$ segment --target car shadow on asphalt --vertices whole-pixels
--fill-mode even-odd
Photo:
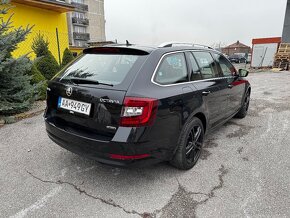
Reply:
[[[133,177],[136,183],[139,179],[144,183],[144,178],[149,180],[154,180],[157,178],[168,178],[177,177],[190,171],[183,171],[175,168],[168,163],[170,162],[164,162],[149,166],[143,167],[120,167],[112,166],[100,163],[94,160],[88,159],[84,157],[77,155],[65,150],[59,157],[54,157],[56,158],[55,163],[63,163],[60,165],[69,166],[64,169],[65,173],[58,173],[65,177],[73,177],[77,180],[77,176],[82,177],[81,179],[85,180],[87,175],[92,179],[94,179],[94,174],[96,180],[108,180],[113,181],[115,180],[119,182],[122,180],[127,181],[132,179]],[[243,124],[239,124],[238,120],[231,120],[211,133],[206,139],[204,143],[204,148],[202,153],[201,158],[195,167],[191,171],[198,170],[198,165],[202,162],[208,160],[214,151],[214,148],[218,147],[217,139],[221,137],[225,137],[229,138],[240,137],[248,133],[240,130],[244,128]],[[219,133],[229,132],[227,131],[235,125],[238,129],[223,136]]]

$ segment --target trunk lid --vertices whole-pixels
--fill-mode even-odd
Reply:
[[[79,57],[72,63],[64,68],[49,84],[47,94],[47,110],[45,116],[46,120],[57,127],[74,134],[93,139],[108,141],[112,139],[119,125],[123,101],[127,90],[147,58],[150,51],[141,50],[136,48],[126,47],[92,47],[84,50],[84,54]]]
[[[67,85],[55,82],[51,82],[48,89],[47,96],[47,109],[45,117],[48,121],[57,127],[74,134],[89,138],[100,140],[108,141],[112,139],[119,125],[120,118],[122,107],[122,103],[125,96],[126,92],[121,90],[114,90],[102,88],[97,88],[94,86],[87,85],[85,86]],[[63,98],[91,104],[89,115],[84,114],[60,107],[60,98]],[[67,95],[67,90],[69,89],[73,90],[70,96]]]

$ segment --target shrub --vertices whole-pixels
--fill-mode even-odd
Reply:
[[[37,84],[41,82],[46,80],[45,78],[37,68],[34,63],[33,65],[32,63],[32,67],[31,69],[28,73],[28,75],[32,76],[31,80],[31,84]]]
[[[40,72],[35,65],[36,64],[33,64],[31,70],[27,73],[32,77],[31,80],[31,84],[34,86],[35,92],[34,91],[35,100],[43,100],[46,98],[46,94],[47,82],[45,78]]]
[[[49,80],[59,71],[59,66],[53,55],[52,55],[50,51],[48,54],[42,57],[41,57],[35,61],[35,63],[37,68],[46,79]]]
[[[46,80],[43,81],[39,83],[34,85],[35,87],[36,92],[35,93],[35,100],[45,100],[46,98],[47,85],[48,85]]]
[[[74,58],[74,57],[71,51],[67,48],[64,50],[62,61],[62,67],[66,66],[67,64],[71,62]]]
[[[37,57],[36,61],[35,62],[37,68],[46,79],[49,80],[60,70],[58,63],[55,58],[49,50],[48,45],[49,47],[49,43],[46,39],[45,41],[43,34],[38,34],[34,39],[33,41],[32,48],[35,53]]]

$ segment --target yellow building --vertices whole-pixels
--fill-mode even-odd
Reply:
[[[29,57],[34,58],[35,54],[33,53],[31,48],[34,37],[39,33],[43,35],[49,42],[49,48],[52,53],[55,57],[57,61],[61,60],[64,49],[69,47],[69,36],[68,32],[66,12],[74,10],[73,6],[64,2],[49,0],[12,0],[11,4],[14,7],[10,9],[8,16],[14,14],[12,21],[15,28],[22,26],[22,27],[26,27],[27,25],[34,26],[31,33],[27,37],[25,41],[19,44],[19,48],[12,54],[15,56],[20,56],[29,53]],[[58,37],[56,36],[58,31]]]

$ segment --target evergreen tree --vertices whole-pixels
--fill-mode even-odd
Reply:
[[[36,64],[33,64],[31,70],[27,73],[31,76],[32,76],[31,80],[31,84],[37,84],[43,81],[45,81],[45,78],[37,68],[35,65]]]
[[[33,87],[30,83],[31,77],[26,73],[31,70],[31,63],[27,56],[23,56],[18,58],[12,58],[12,52],[16,49],[18,44],[26,39],[27,34],[29,34],[32,28],[28,26],[25,28],[20,27],[12,30],[12,20],[13,14],[6,19],[4,19],[4,15],[7,15],[10,8],[8,1],[0,0],[0,64],[0,115],[9,115],[25,111],[29,108],[32,101],[33,91],[34,93]]]
[[[66,66],[67,64],[71,62],[74,58],[74,57],[71,51],[67,48],[64,50],[62,61],[62,67]]]
[[[36,64],[33,64],[31,69],[28,73],[32,78],[30,83],[34,86],[35,94],[34,92],[35,100],[44,100],[46,97],[47,82],[45,78],[40,72],[35,65]]]
[[[32,48],[37,57],[36,61],[35,62],[37,68],[46,79],[49,80],[58,72],[60,68],[56,60],[52,54],[49,50],[48,45],[49,47],[49,41],[45,40],[43,35],[39,34],[33,40]]]
[[[49,51],[48,45],[49,47],[49,42],[46,40],[45,39],[43,35],[39,33],[33,40],[32,49],[36,55],[37,57],[41,57],[47,55],[48,55]]]
[[[49,80],[59,71],[59,66],[53,55],[49,52],[49,54],[39,58],[35,62],[37,68],[46,79]]]

